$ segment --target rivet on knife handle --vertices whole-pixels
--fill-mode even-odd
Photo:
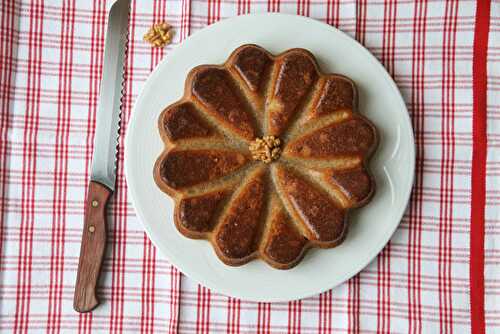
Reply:
[[[99,303],[96,294],[96,290],[102,263],[106,242],[106,208],[108,200],[112,192],[105,186],[92,180],[89,185],[89,189],[87,199],[85,205],[85,214],[84,223],[77,276],[74,299],[74,309],[79,312],[88,312],[94,309]]]

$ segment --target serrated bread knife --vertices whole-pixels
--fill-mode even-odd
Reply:
[[[96,294],[96,288],[98,281],[106,243],[106,207],[109,199],[115,188],[117,141],[119,134],[121,100],[127,37],[128,17],[130,0],[118,0],[112,6],[110,10],[107,30],[105,38],[104,60],[98,107],[96,115],[96,127],[92,160],[91,175],[85,206],[84,224],[74,298],[74,309],[79,312],[89,312],[99,304]]]

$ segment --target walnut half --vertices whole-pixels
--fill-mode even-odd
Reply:
[[[171,42],[172,37],[173,33],[172,27],[168,23],[164,22],[159,23],[155,24],[149,30],[143,37],[144,41],[148,42],[154,47],[163,47]]]
[[[256,138],[249,146],[249,150],[251,151],[253,160],[262,161],[265,163],[269,163],[279,158],[281,151],[280,145],[281,143],[280,139],[273,136],[265,136],[261,138]]]

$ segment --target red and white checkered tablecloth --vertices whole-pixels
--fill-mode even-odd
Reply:
[[[72,302],[83,217],[83,202],[89,175],[107,14],[105,1],[39,1],[3,0],[0,4],[0,213],[0,332],[55,332],[271,333],[500,333],[500,1],[436,1],[324,0],[132,1],[123,126],[125,132],[133,103],[149,73],[174,47],[190,34],[218,20],[245,13],[277,11],[309,16],[337,27],[362,43],[383,63],[400,88],[412,117],[417,147],[416,181],[411,201],[398,230],[382,253],[365,269],[349,281],[321,295],[288,303],[254,303],[225,297],[196,284],[171,266],[155,249],[143,231],[130,202],[123,170],[123,135],[120,139],[117,189],[109,209],[109,241],[99,293],[104,303],[89,315],[73,312]],[[141,38],[151,24],[165,19],[176,28],[175,42],[163,50],[151,49]]]

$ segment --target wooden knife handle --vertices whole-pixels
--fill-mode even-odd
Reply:
[[[78,312],[88,312],[94,309],[100,303],[96,297],[96,287],[98,282],[106,241],[106,207],[112,191],[105,186],[92,180],[89,184],[88,194],[85,205],[85,215],[77,277],[74,296],[74,309]]]

